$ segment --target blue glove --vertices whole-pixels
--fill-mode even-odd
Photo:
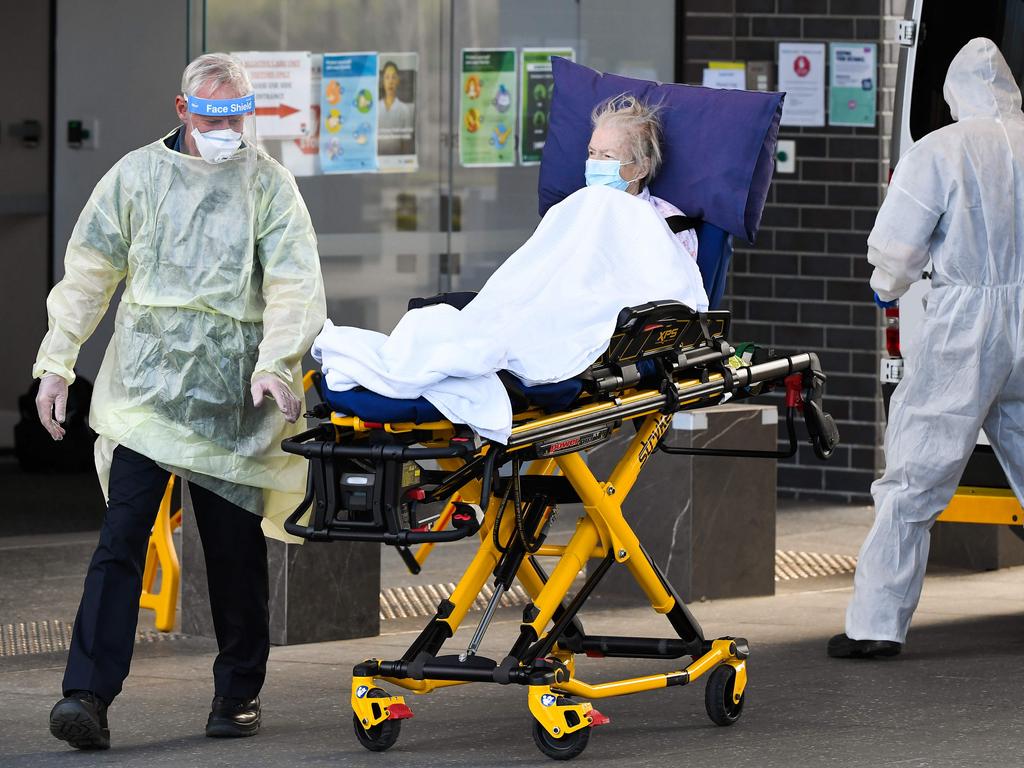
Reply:
[[[897,306],[898,300],[887,301],[883,301],[875,291],[874,296],[874,301],[878,307],[883,309],[890,308]]]

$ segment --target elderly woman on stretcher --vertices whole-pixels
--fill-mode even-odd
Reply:
[[[698,311],[708,310],[708,300],[696,262],[697,238],[691,229],[674,234],[665,220],[682,213],[669,203],[649,194],[647,187],[661,162],[657,109],[622,95],[595,109],[586,165],[586,186],[549,209],[532,236],[497,269],[474,299],[461,309],[442,303],[408,311],[389,335],[363,329],[335,326],[328,320],[313,346],[313,357],[322,364],[326,385],[336,392],[360,387],[396,400],[424,397],[452,422],[470,425],[481,437],[506,443],[512,429],[512,410],[509,397],[496,372],[507,370],[529,386],[568,380],[585,371],[607,347],[621,309],[656,300],[677,300]]]

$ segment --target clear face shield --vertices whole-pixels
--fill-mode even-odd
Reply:
[[[185,94],[187,110],[184,122],[185,134],[193,142],[198,153],[206,162],[213,166],[230,165],[250,171],[255,169],[258,146],[255,123],[255,96],[251,94],[233,98],[205,98],[190,94]]]

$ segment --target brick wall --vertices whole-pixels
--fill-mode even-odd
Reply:
[[[774,177],[756,245],[737,242],[726,299],[734,317],[734,338],[772,344],[779,350],[817,351],[829,376],[826,406],[839,423],[843,443],[829,463],[820,462],[804,444],[795,458],[779,464],[778,488],[783,495],[865,502],[875,474],[882,434],[878,369],[881,343],[879,311],[873,306],[868,280],[871,270],[865,259],[867,236],[882,198],[891,114],[896,50],[893,46],[879,45],[881,81],[876,128],[782,128],[780,138],[796,141],[797,171]],[[708,60],[776,60],[778,41],[853,40],[882,43],[884,35],[891,39],[893,0],[685,0],[684,82],[698,83]]]

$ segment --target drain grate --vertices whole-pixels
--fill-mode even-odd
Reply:
[[[380,617],[382,621],[404,618],[428,617],[433,615],[439,602],[449,596],[456,588],[455,583],[440,583],[388,588],[383,589],[380,594]],[[775,565],[775,581],[785,581],[853,573],[858,560],[854,556],[776,550]],[[500,600],[500,606],[507,607],[523,606],[530,602],[529,596],[520,585],[516,585]],[[474,602],[470,610],[483,610],[493,593],[493,588],[486,584]]]
[[[70,644],[72,623],[59,620],[45,620],[0,625],[0,658],[13,656],[66,651]],[[438,604],[456,589],[454,582],[386,588],[380,592],[379,612],[381,621],[432,616]],[[775,578],[776,582],[853,573],[858,559],[852,556],[776,550],[775,565]],[[530,602],[529,596],[521,585],[516,585],[499,601],[502,607],[523,606]],[[137,634],[136,643],[158,643],[183,639],[183,634],[142,631]],[[486,584],[470,610],[483,610],[493,593],[493,587]]]
[[[442,583],[389,588],[382,590],[380,594],[380,616],[381,620],[432,616],[441,600],[445,599],[457,588],[454,583]],[[515,585],[500,599],[499,606],[504,607],[524,606],[530,601],[530,597],[520,585]],[[469,610],[483,610],[493,594],[493,586],[485,585]]]
[[[0,658],[25,655],[67,651],[70,644],[73,623],[60,620],[37,621],[12,623],[0,625]],[[136,643],[159,643],[183,639],[184,635],[177,633],[166,633],[151,631],[139,631],[136,637]]]
[[[852,556],[776,550],[775,565],[775,581],[781,581],[853,573],[856,567],[857,558]]]

